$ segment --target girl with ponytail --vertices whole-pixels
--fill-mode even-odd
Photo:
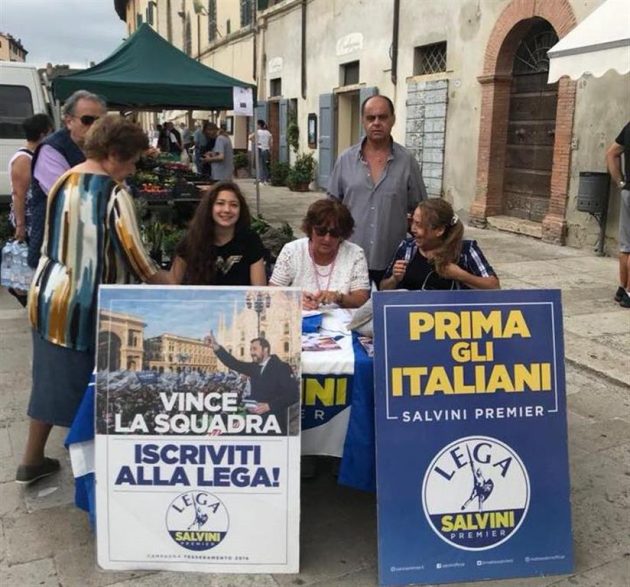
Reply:
[[[420,203],[414,212],[411,225],[412,236],[401,243],[385,273],[379,289],[436,290],[463,289],[500,289],[499,280],[476,242],[463,239],[464,227],[448,202],[440,199],[428,199]]]

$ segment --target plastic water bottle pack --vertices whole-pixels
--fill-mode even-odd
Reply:
[[[18,290],[28,291],[35,271],[28,266],[27,260],[28,252],[28,245],[23,242],[19,242],[15,241],[9,241],[2,247],[2,262],[0,268],[0,285]]]

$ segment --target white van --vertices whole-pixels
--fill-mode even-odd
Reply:
[[[43,87],[36,67],[31,64],[0,61],[0,207],[5,207],[10,201],[10,187],[8,169],[8,163],[11,157],[20,147],[24,146],[25,140],[21,124],[24,119],[39,113],[50,113],[49,105],[46,101]]]

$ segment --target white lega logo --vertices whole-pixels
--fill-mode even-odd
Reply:
[[[530,484],[526,468],[518,455],[511,447],[496,439],[483,436],[471,436],[456,440],[441,450],[432,461],[425,473],[422,488],[422,503],[425,515],[433,531],[444,541],[459,549],[477,551],[493,548],[508,540],[519,528],[526,516],[530,498]]]

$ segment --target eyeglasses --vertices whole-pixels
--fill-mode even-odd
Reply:
[[[84,126],[91,126],[94,122],[100,118],[99,116],[86,115],[82,115],[84,116],[77,117]]]
[[[333,238],[339,238],[341,235],[338,229],[334,228],[329,228],[322,226],[315,226],[313,229],[316,235],[320,237],[325,237],[323,236],[329,235]]]

